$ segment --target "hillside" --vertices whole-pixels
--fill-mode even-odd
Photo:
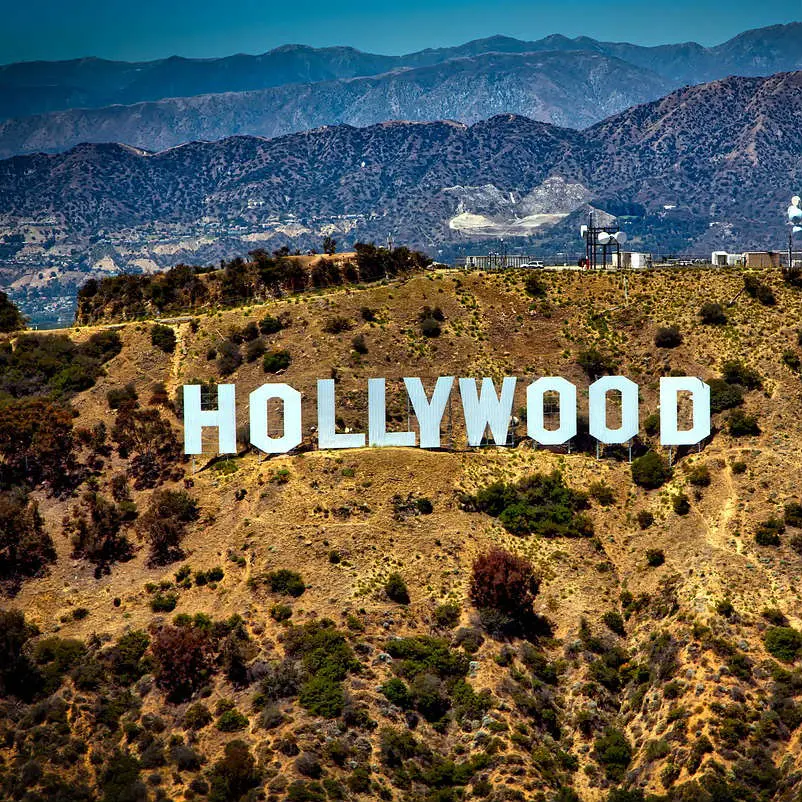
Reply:
[[[22,610],[38,636],[5,617],[0,692],[4,692],[0,778],[6,799],[795,800],[800,792],[800,293],[775,275],[688,271],[617,275],[430,272],[375,284],[316,290],[227,311],[213,307],[167,325],[171,336],[148,321],[36,335],[37,347],[3,348],[0,447],[8,470],[46,477],[25,503],[37,502],[54,554],[42,547],[42,576],[20,577],[4,608]],[[671,477],[654,490],[634,484],[625,453],[596,451],[581,431],[572,453],[533,448],[466,448],[456,394],[452,400],[454,449],[307,450],[270,459],[247,449],[233,459],[174,462],[167,436],[128,442],[133,420],[166,420],[180,438],[180,422],[169,402],[185,381],[235,381],[244,425],[247,393],[265,381],[285,381],[303,393],[304,439],[314,444],[315,379],[337,377],[339,427],[365,431],[366,379],[386,376],[393,429],[407,425],[400,378],[562,375],[579,386],[581,415],[589,372],[617,371],[640,384],[643,437],[634,453],[658,450],[647,418],[657,409],[657,379],[672,372],[714,381],[716,410],[713,437],[698,451],[680,453]],[[75,467],[51,474],[40,453],[67,464],[69,438],[22,462],[23,439],[9,439],[9,394],[22,402],[37,379],[72,404],[72,424],[53,415],[53,424],[88,431],[75,438]],[[474,568],[494,546],[525,558],[540,581],[510,606],[503,585]],[[528,478],[538,509],[515,518],[486,505],[480,490]],[[165,489],[190,497],[168,501],[177,516],[172,528],[153,503]],[[699,322],[702,304],[718,301],[725,307],[726,323]],[[116,551],[89,548],[105,532]],[[423,336],[422,318],[438,324]]]

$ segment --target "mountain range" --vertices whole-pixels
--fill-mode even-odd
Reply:
[[[681,218],[681,238],[691,247],[736,235],[750,245],[768,247],[782,232],[782,209],[802,177],[802,134],[796,122],[802,115],[802,71],[763,78],[734,78],[679,90],[660,100],[633,108],[581,132],[505,114],[475,124],[391,122],[363,128],[333,126],[268,140],[252,137],[233,137],[210,143],[196,142],[154,154],[119,144],[81,145],[63,154],[18,157],[0,162],[0,208],[7,210],[0,223],[48,218],[71,239],[157,224],[196,227],[233,224],[245,232],[271,232],[299,247],[314,246],[327,233],[382,240],[389,234],[412,245],[434,247],[470,236],[472,222],[503,236],[510,223],[534,213],[514,205],[551,179],[551,190],[563,195],[560,208],[542,202],[538,211],[556,213],[560,220],[593,199],[636,221],[634,233],[653,242],[667,236]],[[500,195],[508,209],[497,207]]]
[[[272,137],[329,124],[369,125],[390,119],[425,120],[452,119],[469,123],[501,113],[513,113],[572,128],[585,128],[630,106],[654,100],[683,85],[704,83],[731,75],[760,76],[802,68],[802,22],[748,31],[712,49],[691,43],[650,47],[598,41],[587,37],[550,36],[533,42],[498,36],[450,47],[398,56],[367,54],[348,48],[316,49],[291,44],[259,56],[238,55],[220,59],[170,59],[139,63],[110,62],[97,59],[12,64],[0,68],[0,156],[61,151],[80,143],[117,141],[154,151],[201,139],[217,139],[240,134]]]

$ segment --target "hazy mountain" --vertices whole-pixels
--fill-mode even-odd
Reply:
[[[499,36],[473,41],[459,46],[425,50],[399,57],[365,53],[346,47],[316,49],[299,45],[287,45],[256,56],[240,54],[217,59],[191,59],[176,57],[153,61],[128,63],[89,58],[55,62],[25,62],[0,66],[0,119],[26,116],[73,108],[90,108],[204,94],[249,91],[294,83],[307,83],[380,74],[397,68],[415,68],[493,52],[513,54],[552,51],[588,51],[628,61],[635,66],[650,70],[668,80],[673,88],[689,83],[699,83],[731,75],[756,76],[802,68],[802,22],[748,31],[716,47],[706,48],[694,43],[646,47],[623,43],[601,42],[588,37],[569,38],[555,34],[533,42]]]
[[[575,128],[584,128],[630,106],[657,98],[669,91],[669,84],[658,76],[620,60],[595,53],[569,53],[550,52],[535,54],[493,53],[461,58],[435,65],[391,72],[382,76],[276,87],[259,91],[197,96],[93,110],[72,110],[0,123],[0,157],[29,152],[58,152],[83,142],[121,142],[151,150],[160,150],[194,140],[217,140],[236,133],[272,137],[331,124],[369,125],[391,119],[418,120],[454,119],[468,124],[501,113],[516,113],[537,120]]]
[[[8,233],[30,220],[50,220],[54,239],[77,242],[155,223],[174,226],[194,235],[215,226],[246,241],[287,242],[298,247],[316,246],[327,232],[354,239],[383,239],[390,233],[398,240],[432,249],[479,236],[521,235],[576,237],[571,204],[580,212],[588,201],[634,220],[633,241],[687,248],[714,242],[767,247],[783,243],[783,207],[802,181],[802,134],[795,122],[802,114],[802,72],[761,79],[732,78],[700,87],[680,90],[661,100],[626,111],[582,133],[509,114],[469,126],[456,123],[386,123],[365,128],[335,126],[269,140],[239,136],[212,143],[194,143],[154,154],[121,145],[83,145],[61,155],[18,157],[0,162],[0,207],[7,210],[0,223]],[[125,235],[127,244],[153,236],[142,232]],[[210,256],[217,237],[210,233]]]

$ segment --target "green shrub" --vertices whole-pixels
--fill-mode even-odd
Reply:
[[[594,346],[581,350],[577,356],[577,363],[589,378],[593,379],[598,376],[614,373],[617,367],[615,361],[608,355],[604,354]]]
[[[644,431],[648,436],[653,437],[658,434],[660,425],[660,418],[658,414],[653,413],[653,414],[648,415],[644,421]]]
[[[123,404],[130,403],[136,403],[139,398],[133,383],[129,383],[122,388],[113,388],[108,391],[106,395],[108,405],[111,410],[118,410]]]
[[[756,370],[747,366],[741,360],[727,360],[722,365],[721,370],[723,378],[729,385],[738,385],[746,388],[750,390],[760,389],[762,386],[762,378]]]
[[[587,496],[568,487],[558,470],[548,474],[533,474],[515,483],[496,482],[481,490],[474,496],[467,496],[462,500],[466,508],[486,513],[497,518],[507,531],[518,535],[537,534],[544,537],[580,537],[592,535],[593,530],[592,523],[588,517],[579,512],[587,507]]]
[[[260,778],[260,774],[256,767],[256,762],[247,744],[243,741],[237,739],[226,744],[224,750],[224,757],[213,766],[209,776],[210,786],[209,802],[229,802],[240,799],[251,789],[258,785]]]
[[[526,293],[532,297],[544,297],[547,293],[547,285],[536,275],[531,273],[525,278],[524,287]]]
[[[646,553],[647,564],[651,567],[658,567],[664,564],[665,560],[665,556],[662,549],[648,549]]]
[[[802,360],[797,352],[789,349],[784,351],[782,355],[782,361],[789,369],[795,372],[799,372],[802,367]]]
[[[197,731],[208,725],[212,720],[212,716],[207,706],[202,703],[198,702],[191,705],[184,714],[183,719],[183,723],[186,728]]]
[[[729,618],[734,612],[734,607],[732,603],[729,599],[722,599],[717,602],[716,607],[716,612],[726,618]]]
[[[273,619],[278,622],[289,620],[292,615],[292,609],[290,606],[283,604],[276,604],[270,609],[270,614]]]
[[[654,521],[654,515],[650,511],[646,510],[640,510],[637,514],[636,518],[638,523],[639,527],[643,530],[647,529],[653,525]]]
[[[447,604],[438,605],[434,611],[434,617],[436,625],[441,628],[448,629],[454,628],[459,621],[461,613],[460,605],[454,604]]]
[[[613,490],[602,481],[594,482],[588,487],[588,495],[595,500],[602,506],[611,506],[615,501],[615,495]]]
[[[380,687],[381,693],[393,704],[403,709],[410,709],[414,703],[408,687],[400,678],[393,677]]]
[[[19,311],[15,304],[10,300],[5,292],[0,291],[0,332],[7,333],[26,328],[26,319]]]
[[[335,316],[326,321],[323,326],[323,331],[332,334],[338,334],[350,330],[353,326],[352,321],[346,317],[340,316]]]
[[[56,554],[54,543],[44,527],[44,520],[39,512],[38,503],[28,497],[26,493],[21,491],[13,491],[8,493],[0,493],[0,582],[9,582],[9,590],[14,590],[23,578],[43,575],[48,564],[55,562]]]
[[[352,340],[351,345],[353,350],[358,354],[363,355],[368,353],[368,347],[365,340],[364,335],[358,333]]]
[[[709,380],[711,413],[717,413],[740,406],[744,400],[742,388],[738,385],[732,385],[727,383],[724,379],[716,378]]]
[[[345,696],[341,682],[335,680],[324,674],[316,674],[301,686],[299,697],[300,704],[311,714],[327,718],[335,718],[342,713],[345,702]]]
[[[795,502],[790,502],[784,505],[784,521],[787,526],[798,528],[802,528],[802,504]]]
[[[417,509],[420,514],[425,515],[430,515],[433,511],[433,505],[431,501],[427,498],[418,498],[415,503]]]
[[[602,622],[613,632],[623,637],[625,635],[624,620],[622,615],[616,611],[607,611],[602,617]]]
[[[761,546],[779,546],[781,542],[779,535],[785,531],[785,525],[782,520],[775,518],[771,518],[759,524],[755,534],[755,542]]]
[[[734,475],[739,475],[744,474],[748,467],[745,461],[734,461],[731,465],[731,469]]]
[[[264,335],[268,335],[276,333],[280,331],[284,328],[282,321],[279,318],[266,314],[258,324],[259,331]]]
[[[677,493],[672,499],[672,507],[675,513],[676,514],[682,516],[687,515],[690,511],[690,504],[687,496],[683,493]]]
[[[228,733],[240,731],[246,728],[249,723],[248,718],[235,709],[231,709],[223,712],[216,721],[216,726],[219,731]]]
[[[767,650],[773,656],[785,662],[792,663],[797,659],[802,651],[802,633],[790,627],[772,627],[767,630],[764,636],[764,643]]]
[[[595,740],[593,751],[593,757],[602,767],[608,780],[619,783],[624,777],[626,771],[632,759],[632,748],[624,733],[612,727],[608,727],[600,737]]]
[[[176,608],[178,599],[177,595],[173,593],[161,594],[163,593],[157,593],[151,600],[150,606],[153,613],[171,612]]]
[[[384,590],[387,596],[390,600],[400,604],[409,604],[410,598],[406,584],[402,576],[399,573],[395,572],[388,576],[384,586]]]
[[[366,306],[360,307],[360,315],[363,321],[368,322],[372,322],[376,320],[376,314],[374,310]]]
[[[441,327],[438,321],[431,317],[429,317],[420,321],[420,328],[422,336],[429,338],[435,338],[440,336],[441,332]]]
[[[176,345],[176,336],[174,330],[168,326],[159,324],[155,324],[151,329],[151,343],[166,353],[174,353]]]
[[[655,489],[661,487],[671,476],[671,470],[663,458],[654,451],[650,451],[633,461],[631,467],[633,481],[638,485],[647,489]]]
[[[291,362],[291,356],[288,350],[283,349],[281,350],[274,350],[267,353],[263,359],[263,370],[267,373],[276,373],[282,370],[286,370],[289,366]]]
[[[302,595],[306,588],[304,581],[299,573],[286,569],[281,569],[267,573],[264,578],[270,588],[271,592],[287,596],[298,597]]]

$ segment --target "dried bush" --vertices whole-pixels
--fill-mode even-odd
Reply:
[[[182,701],[190,697],[207,679],[212,667],[212,653],[208,634],[200,628],[165,626],[157,633],[150,647],[156,663],[156,682],[168,695],[169,700],[175,702]]]
[[[470,590],[471,599],[477,608],[490,608],[514,616],[525,615],[531,612],[531,607],[539,589],[539,579],[532,565],[528,561],[501,548],[496,547],[483,554],[479,555],[473,563]]]
[[[668,327],[662,327],[657,330],[654,340],[656,346],[662,348],[675,348],[682,344],[682,336],[679,330],[676,326],[670,326]]]

